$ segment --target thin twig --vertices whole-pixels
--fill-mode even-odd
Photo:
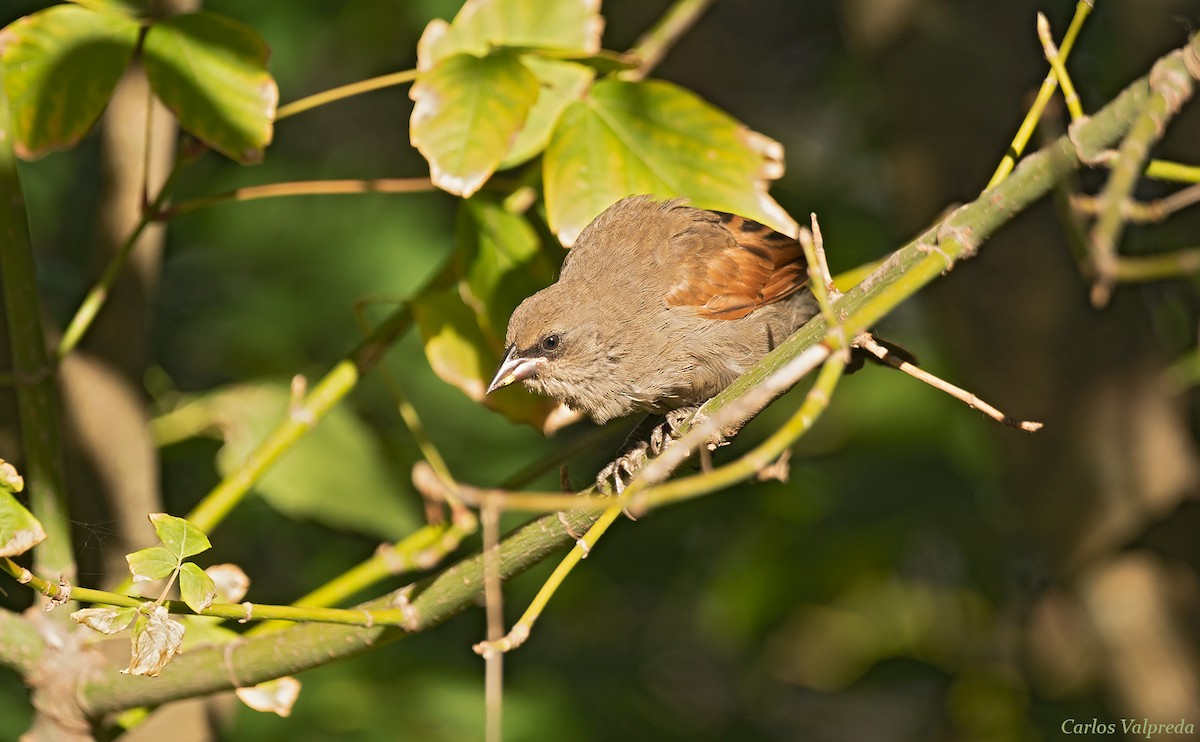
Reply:
[[[482,509],[484,589],[487,630],[487,646],[493,649],[482,652],[485,662],[485,691],[486,725],[485,739],[489,742],[500,742],[502,735],[503,685],[503,662],[504,652],[494,650],[494,644],[504,636],[503,603],[503,593],[500,580],[499,509],[492,504]]]
[[[1144,173],[1146,177],[1160,180],[1187,183],[1200,183],[1200,166],[1186,164],[1155,159],[1150,161]]]
[[[247,457],[243,463],[231,472],[206,496],[186,518],[205,532],[210,532],[239,502],[276,460],[302,437],[339,401],[355,387],[363,375],[375,367],[388,348],[410,325],[410,314],[402,307],[390,315],[353,351],[311,388],[302,405],[302,414],[288,415]]]
[[[356,82],[307,96],[279,107],[276,112],[275,121],[280,121],[294,115],[328,103],[376,90],[407,83],[416,79],[418,70],[412,69],[399,72],[391,73],[366,80]]]
[[[1036,124],[1058,85],[1057,77],[1052,69],[1043,82],[1035,99],[1012,141],[1010,147],[987,185],[987,190],[996,186],[1012,172],[1017,160],[1023,153],[1035,130]],[[1084,22],[1093,9],[1091,0],[1079,0],[1076,4],[1075,12],[1069,27],[1059,47],[1058,59],[1065,64]]]
[[[1143,224],[1161,222],[1174,213],[1200,202],[1200,182],[1177,191],[1164,198],[1146,202],[1127,200],[1121,207],[1127,222]],[[1084,194],[1077,194],[1071,198],[1071,206],[1080,213],[1093,216],[1098,214],[1101,207],[1099,198]]]
[[[1177,51],[1157,61],[1149,76],[1151,95],[1120,146],[1118,159],[1100,197],[1100,213],[1089,235],[1088,245],[1095,277],[1092,289],[1092,301],[1095,306],[1104,306],[1110,297],[1117,271],[1117,250],[1126,222],[1122,206],[1127,202],[1148,157],[1150,149],[1162,136],[1169,121],[1190,97],[1193,90],[1193,78],[1186,72],[1175,69],[1186,58],[1184,53]]]
[[[811,228],[800,228],[798,239],[805,255],[809,286],[817,302],[821,315],[829,328],[841,329],[831,304],[841,295],[830,274],[823,244],[823,238],[816,214],[812,212],[810,216]],[[849,344],[842,332],[843,353],[849,355]]]
[[[1042,45],[1044,54],[1063,93],[1064,101],[1073,122],[1082,118],[1084,114],[1079,97],[1065,67],[1065,62],[1056,45],[1051,34],[1049,21],[1044,13],[1037,12],[1037,34]]]
[[[1044,427],[1043,423],[1018,420],[1010,417],[972,393],[950,383],[908,362],[897,358],[868,334],[864,334],[856,341],[858,345],[889,365],[943,392],[984,413],[993,419],[1005,425],[1029,432],[1035,432]]]
[[[800,406],[790,419],[763,442],[734,462],[714,469],[710,472],[684,477],[660,484],[633,496],[629,509],[636,515],[653,508],[689,499],[721,489],[753,477],[789,451],[789,447],[802,435],[808,431],[828,406],[833,392],[845,369],[845,362],[835,353],[822,366],[819,375]]]
[[[1200,273],[1200,246],[1174,250],[1156,255],[1118,256],[1113,276],[1117,282],[1127,283],[1156,281],[1181,277]]]
[[[645,78],[657,65],[670,49],[691,27],[714,0],[676,0],[675,4],[668,9],[659,19],[635,44],[627,53],[639,61],[636,68],[619,73],[621,78],[629,80],[640,80]]]
[[[208,206],[233,201],[241,202],[274,197],[313,195],[330,195],[372,193],[410,193],[432,191],[434,187],[429,178],[412,178],[300,181],[266,184],[242,187],[226,192],[180,202],[156,212],[152,218],[159,221],[172,219]]]
[[[563,559],[545,582],[525,612],[506,635],[498,639],[482,642],[474,646],[474,652],[485,656],[489,653],[499,654],[518,648],[527,640],[534,624],[555,592],[575,566],[590,553],[596,542],[621,515],[622,506],[613,506],[603,512],[600,517],[576,543],[569,553]]]

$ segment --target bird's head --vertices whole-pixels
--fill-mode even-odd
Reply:
[[[591,412],[595,407],[593,396],[601,392],[606,364],[614,358],[599,332],[598,317],[590,316],[603,310],[581,305],[578,292],[572,292],[570,286],[559,282],[528,298],[519,305],[510,318],[506,335],[506,354],[488,388],[488,393],[520,381],[533,390],[565,402],[574,409]]]

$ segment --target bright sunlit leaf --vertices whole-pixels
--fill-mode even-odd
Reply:
[[[73,146],[89,131],[105,108],[118,80],[128,65],[137,43],[139,27],[135,21],[118,14],[97,12],[74,5],[57,5],[16,20],[0,31],[0,66],[3,70],[3,87],[10,104],[15,138],[13,145],[18,155],[27,159],[37,158],[52,150]]]
[[[13,557],[28,551],[47,537],[41,523],[11,494],[8,488],[0,488],[0,557]]]
[[[521,60],[539,80],[539,93],[536,101],[508,153],[498,166],[501,170],[513,167],[529,160],[542,152],[549,141],[553,131],[567,105],[581,97],[595,77],[595,69],[579,64],[545,59],[532,55],[526,55]]]
[[[142,549],[126,555],[126,559],[135,582],[149,581],[166,578],[181,564],[179,558],[164,546],[154,546]]]
[[[496,53],[483,58],[463,53],[442,60],[432,69],[422,74],[409,93],[415,102],[411,118],[410,136],[412,143],[430,163],[431,178],[436,186],[456,195],[469,196],[477,191],[507,155],[539,94],[538,79],[514,53]]]
[[[687,196],[698,207],[723,210],[749,217],[788,234],[796,234],[796,224],[766,192],[768,182],[783,175],[782,148],[770,139],[756,133],[687,90],[663,81],[631,82],[607,78],[595,84],[586,97],[567,106],[545,153],[543,171],[547,215],[551,228],[564,244],[571,245],[582,229],[605,208],[626,195],[646,192],[664,197]]]
[[[180,126],[214,149],[243,164],[260,161],[272,138],[278,91],[275,81],[266,68],[269,51],[264,41],[252,28],[218,13],[200,12],[170,17],[151,26],[144,40],[143,53],[147,76],[155,93],[178,118]]]
[[[214,601],[217,596],[217,589],[213,579],[194,563],[188,562],[181,565],[179,579],[180,597],[186,604],[196,612],[200,612],[208,608]]]
[[[135,17],[145,15],[151,0],[69,0],[76,4],[96,11],[116,13]]]
[[[211,544],[205,534],[196,526],[185,519],[164,513],[153,513],[148,516],[159,539],[170,552],[177,557],[177,563],[182,561],[185,557],[193,556],[211,548]]]
[[[420,69],[429,69],[438,61],[454,54],[467,52],[481,57],[497,46],[535,47],[574,50],[586,53],[598,53],[604,24],[600,11],[600,0],[560,0],[552,3],[541,0],[467,0],[450,24],[437,18],[427,26],[418,43],[418,65]]]

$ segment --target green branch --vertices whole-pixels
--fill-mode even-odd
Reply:
[[[120,674],[117,669],[82,679],[76,695],[86,715],[95,716],[139,706],[151,706],[176,700],[254,684],[357,655],[379,646],[431,628],[473,605],[483,585],[483,559],[478,553],[427,579],[357,607],[363,610],[401,609],[409,616],[403,627],[364,627],[318,624],[305,624],[222,645],[195,649],[175,658],[160,677],[151,679]],[[566,530],[585,531],[597,516],[575,513],[565,515],[566,525],[555,516],[546,516],[518,529],[501,543],[499,571],[503,579],[514,577],[572,541]]]
[[[23,469],[32,513],[41,523],[48,538],[34,552],[34,566],[39,571],[74,578],[75,566],[66,502],[65,479],[58,422],[59,412],[55,377],[43,334],[40,301],[25,203],[17,171],[7,98],[0,90],[0,278],[12,355],[15,391],[24,457]]]
[[[161,677],[151,680],[120,675],[115,669],[82,681],[77,695],[86,714],[95,715],[248,685],[362,653],[379,644],[428,629],[473,605],[483,588],[482,558],[478,553],[425,580],[359,607],[363,609],[402,608],[409,616],[403,628],[333,626],[308,624],[238,641],[231,645],[194,650],[175,659]],[[835,305],[848,335],[868,327],[963,258],[972,256],[982,241],[1082,164],[1074,141],[1065,137],[1023,161],[1011,176],[893,254],[875,273],[838,300]],[[500,575],[508,579],[574,541],[573,533],[585,532],[599,515],[575,512],[544,516],[516,530],[500,544]],[[1087,152],[1109,147],[1121,137],[1149,97],[1149,85],[1144,78],[1131,85],[1109,105],[1076,128],[1072,136]],[[714,408],[733,401],[828,334],[827,329],[819,318],[805,326],[716,399]],[[1199,35],[1190,43],[1200,50]]]
[[[246,460],[219,483],[186,518],[207,534],[225,518],[276,460],[310,430],[329,410],[355,387],[360,379],[376,365],[393,342],[410,325],[410,316],[406,307],[401,307],[390,315],[346,358],[340,362],[312,388],[300,405],[289,411],[287,416],[248,456]]]

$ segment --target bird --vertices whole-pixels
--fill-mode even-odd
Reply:
[[[504,355],[487,393],[520,382],[533,391],[556,399],[600,424],[635,413],[663,415],[697,407],[726,387],[820,311],[808,284],[807,262],[798,240],[741,215],[692,207],[686,199],[661,200],[645,194],[622,198],[599,214],[582,232],[565,257],[557,281],[524,300],[512,313],[507,326]]]

